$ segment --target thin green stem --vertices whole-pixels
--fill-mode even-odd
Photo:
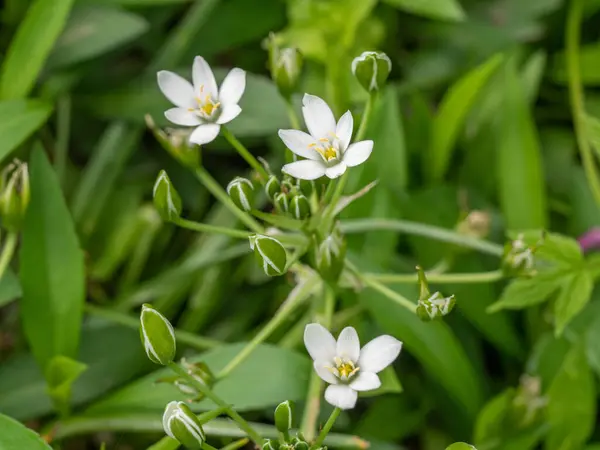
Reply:
[[[70,96],[66,95],[58,99],[57,106],[57,130],[54,160],[56,172],[60,182],[63,183],[65,175],[69,140],[71,116],[71,101]]]
[[[333,426],[335,422],[341,413],[341,409],[336,407],[332,412],[330,416],[325,424],[318,437],[314,443],[311,447],[311,449],[315,449],[320,447],[325,439],[325,438]]]
[[[205,442],[202,445],[202,449],[205,450],[217,450],[216,448]]]
[[[14,232],[9,232],[6,237],[4,245],[0,254],[0,280],[5,272],[14,254],[16,247],[18,239],[18,234]]]
[[[222,447],[221,450],[236,450],[241,448],[245,446],[249,441],[249,439],[245,438],[243,438],[230,443]]]
[[[226,377],[237,367],[262,343],[283,323],[287,320],[290,316],[302,303],[308,299],[315,288],[315,278],[310,277],[299,284],[292,290],[285,301],[273,317],[249,343],[217,374],[217,379],[221,379]]]
[[[196,389],[217,405],[225,409],[230,418],[236,422],[241,430],[242,430],[258,445],[262,445],[263,439],[246,420],[241,417],[235,410],[222,399],[212,391],[209,387],[192,376],[184,369],[176,363],[172,362],[167,366],[177,374],[185,379]]]
[[[446,274],[426,273],[427,280],[432,283],[488,283],[501,280],[504,276],[501,270],[477,273],[458,273]],[[418,279],[416,274],[389,274],[367,273],[364,276],[376,281],[387,284],[405,284],[416,283]]]
[[[583,165],[587,180],[595,200],[598,205],[600,205],[600,179],[590,143],[586,136],[584,118],[585,111],[584,98],[584,91],[581,79],[579,54],[580,50],[580,31],[584,4],[584,0],[571,0],[570,8],[568,9],[565,36],[566,59],[569,93],[573,118],[574,127]]]
[[[201,223],[181,218],[176,218],[178,219],[173,220],[173,223],[183,228],[189,229],[194,231],[220,234],[229,236],[234,238],[247,239],[254,234],[250,232],[241,230],[234,229]]]
[[[211,194],[227,207],[242,223],[255,232],[260,233],[264,232],[263,227],[250,216],[243,211],[240,210],[231,200],[224,189],[219,184],[208,172],[204,167],[197,167],[194,172],[199,181],[211,192]]]
[[[296,113],[291,97],[289,97],[285,99],[285,100],[287,112],[290,122],[292,128],[297,130],[301,130],[301,125],[297,114]]]
[[[112,322],[134,329],[139,329],[139,318],[123,313],[111,309],[101,308],[90,304],[86,304],[84,309],[88,314],[105,319]],[[199,336],[193,333],[175,329],[175,336],[178,343],[184,344],[199,350],[205,350],[215,348],[224,344],[220,341],[219,341]]]
[[[231,131],[224,126],[222,126],[221,129],[222,134],[227,140],[253,169],[260,175],[264,182],[268,181],[269,176],[265,168],[260,163],[243,145],[231,132]]]
[[[366,134],[370,121],[373,111],[374,107],[377,97],[377,91],[372,91],[369,96],[365,108],[358,131],[356,136],[355,141],[356,142],[363,140]]]

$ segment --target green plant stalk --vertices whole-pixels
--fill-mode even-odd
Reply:
[[[9,232],[6,237],[5,243],[0,254],[0,280],[5,272],[14,254],[16,247],[18,239],[18,233],[13,232]]]
[[[127,314],[113,310],[99,307],[90,304],[86,304],[84,308],[87,313],[94,316],[99,317],[118,324],[134,329],[139,329],[139,318],[133,317]],[[199,350],[206,350],[218,347],[224,344],[220,341],[199,336],[193,333],[175,329],[175,336],[178,343],[184,344]]]
[[[235,410],[217,395],[206,385],[198,381],[179,365],[171,361],[168,366],[178,375],[188,380],[191,385],[217,405],[225,409],[230,418],[236,422],[241,430],[245,432],[257,445],[262,446],[263,442],[263,439],[246,420],[241,417]]]
[[[340,414],[341,410],[340,408],[336,407],[332,412],[326,423],[320,433],[318,437],[314,443],[311,447],[311,449],[316,449],[320,447],[325,439],[325,438],[333,426]]]
[[[205,450],[217,450],[216,448],[205,442],[202,445],[202,449]]]
[[[265,168],[259,162],[243,145],[231,132],[231,131],[224,126],[221,126],[221,130],[222,134],[225,138],[236,150],[249,165],[260,175],[264,182],[268,181],[269,176]]]
[[[241,210],[234,204],[225,191],[208,172],[204,167],[197,167],[194,172],[199,181],[211,192],[211,194],[227,207],[241,222],[256,233],[264,233],[263,227],[250,216]]]
[[[365,108],[358,131],[354,140],[356,142],[360,141],[364,139],[371,119],[375,103],[376,103],[378,95],[378,91],[372,91],[369,96]]]
[[[584,4],[584,0],[571,0],[567,15],[567,21],[565,33],[566,62],[567,68],[569,93],[576,137],[583,165],[587,180],[597,205],[600,205],[600,180],[596,164],[590,143],[586,136],[584,118],[585,111],[584,98],[584,92],[581,79],[579,54],[580,48],[580,31]]]
[[[431,283],[487,283],[501,280],[505,276],[501,270],[477,273],[463,273],[439,274],[426,272],[427,280]],[[417,283],[418,279],[417,274],[389,274],[367,273],[364,276],[376,281],[386,284],[406,284]]]
[[[66,95],[58,99],[57,106],[57,132],[55,148],[55,155],[54,163],[57,176],[61,184],[63,184],[65,175],[69,140],[71,116],[71,101],[70,96]]]
[[[239,449],[243,447],[249,442],[249,438],[244,438],[237,440],[226,445],[221,448],[221,450],[235,450]]]
[[[314,289],[315,280],[311,277],[296,286],[290,293],[288,297],[268,323],[262,329],[216,376],[217,379],[222,379],[229,375],[240,364],[262,343],[303,303],[307,300]]]
[[[294,107],[291,96],[285,99],[286,106],[287,112],[290,122],[290,124],[293,129],[300,130],[301,126],[298,115],[297,115],[295,110]]]
[[[197,222],[189,220],[182,218],[176,218],[173,223],[183,228],[189,229],[194,231],[220,234],[228,236],[235,238],[243,239],[247,239],[254,234],[246,231],[211,225]]]

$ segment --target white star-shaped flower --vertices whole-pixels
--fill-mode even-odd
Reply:
[[[303,98],[303,115],[309,134],[299,130],[279,130],[279,135],[283,142],[293,153],[307,159],[286,164],[281,171],[298,179],[313,180],[325,175],[332,179],[339,177],[346,171],[347,167],[352,167],[364,163],[369,157],[373,148],[373,141],[367,140],[350,144],[353,130],[353,120],[351,112],[347,111],[336,124],[333,113],[325,101],[316,96],[305,94]]]
[[[160,71],[157,75],[159,88],[168,100],[172,102],[176,107],[165,111],[166,118],[177,125],[198,127],[190,134],[189,142],[201,145],[211,142],[218,136],[221,125],[229,122],[240,114],[241,109],[238,104],[244,92],[246,83],[246,75],[244,70],[237,68],[232,69],[225,78],[219,91],[213,72],[204,58],[197,56],[194,60],[192,71],[193,85],[177,74],[169,71]]]
[[[342,330],[337,341],[327,329],[316,323],[306,325],[304,336],[304,340],[307,350],[314,361],[314,368],[319,377],[330,384],[325,391],[325,398],[331,405],[343,409],[350,409],[355,406],[357,399],[357,391],[367,391],[379,388],[382,385],[377,373],[383,370],[397,358],[402,348],[402,343],[390,335],[382,335],[370,341],[361,350],[359,338],[356,331],[353,327],[347,327]]]

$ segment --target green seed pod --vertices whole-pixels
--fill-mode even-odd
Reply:
[[[240,177],[236,177],[227,185],[227,192],[235,205],[240,209],[247,212],[252,209],[254,201],[254,188],[250,180]]]
[[[387,55],[382,52],[369,51],[363,53],[352,61],[351,69],[354,75],[363,87],[369,92],[383,88],[391,70],[391,61]]]
[[[172,326],[168,320],[159,312],[149,305],[143,304],[140,318],[140,334],[145,351],[149,359],[156,364],[166,365],[173,361],[176,351],[176,344],[174,331]]]
[[[261,235],[254,235],[249,238],[250,242],[250,246],[253,251],[258,262],[268,276],[279,276],[285,273],[286,269],[287,257],[286,251],[279,241],[272,237]]]
[[[28,168],[27,164],[17,160],[7,166],[2,172],[0,183],[0,216],[2,220],[2,226],[7,230],[11,232],[16,232],[20,230],[30,198],[30,192]]]
[[[289,400],[281,403],[277,406],[275,410],[274,417],[275,426],[279,432],[283,433],[287,433],[292,427],[293,415],[291,402]]]
[[[201,449],[206,439],[206,436],[199,420],[186,404],[182,402],[173,401],[168,404],[163,415],[163,427],[166,434],[177,441],[184,446],[190,449]]]
[[[267,182],[265,186],[265,192],[269,200],[273,202],[275,198],[276,194],[278,194],[281,190],[281,185],[277,177],[275,176],[271,176]]]
[[[279,212],[284,213],[288,213],[289,209],[289,202],[288,195],[285,193],[281,192],[275,195],[275,197],[274,202],[276,207]]]
[[[166,221],[172,221],[180,216],[182,208],[182,204],[180,196],[173,186],[167,174],[164,170],[161,170],[154,185],[153,192],[153,201],[156,209],[160,216]]]
[[[299,220],[303,220],[310,216],[311,211],[310,204],[307,198],[301,194],[293,196],[289,206],[289,210],[293,217]]]

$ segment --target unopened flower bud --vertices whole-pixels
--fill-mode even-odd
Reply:
[[[391,59],[383,52],[368,51],[363,53],[358,57],[354,58],[351,66],[352,72],[363,87],[369,92],[381,89],[385,84],[391,70]]]
[[[16,159],[2,171],[0,183],[0,215],[3,227],[10,232],[17,232],[21,227],[30,198],[30,190],[28,169],[27,164]]]
[[[167,150],[169,154],[184,166],[194,169],[199,167],[200,163],[201,155],[199,146],[190,142],[189,139],[191,132],[189,128],[168,128],[164,130],[157,127],[152,117],[148,113],[145,117],[146,124],[162,147]]]
[[[227,185],[227,192],[235,205],[242,210],[247,212],[252,209],[254,201],[254,188],[252,184],[248,179],[240,177],[236,177]]]
[[[430,292],[425,274],[422,268],[418,266],[417,269],[418,275],[419,289],[420,293],[418,302],[416,312],[420,319],[424,321],[428,321],[445,316],[450,313],[455,305],[455,296],[445,297],[439,292],[432,294]]]
[[[143,304],[140,318],[140,334],[145,351],[149,359],[156,364],[166,365],[173,361],[176,353],[176,343],[174,331],[170,322],[160,313],[149,305]]]
[[[285,192],[281,192],[277,194],[276,193],[274,200],[275,206],[278,211],[282,213],[287,213],[289,210],[289,201],[288,196]]]
[[[535,268],[535,253],[540,245],[543,243],[544,236],[536,243],[532,244],[525,241],[525,237],[523,234],[519,234],[516,239],[506,244],[504,249],[504,253],[502,261],[502,267],[505,274],[513,276],[526,275],[533,275],[536,273]]]
[[[473,210],[462,220],[460,221],[456,227],[457,232],[465,236],[481,239],[487,237],[490,231],[491,221],[490,214],[484,211]]]
[[[294,93],[297,88],[302,69],[302,65],[303,59],[301,53],[295,48],[279,48],[275,42],[275,38],[271,36],[269,42],[269,61],[271,76],[278,88],[280,92],[284,97],[288,98]]]
[[[204,398],[204,394],[197,389],[187,378],[182,378],[178,376],[159,378],[156,383],[167,383],[172,385],[176,388],[191,401],[198,402]],[[214,385],[214,376],[208,367],[204,362],[195,363],[191,363],[182,358],[181,364],[190,376],[194,378],[198,382],[210,388]]]
[[[273,202],[277,194],[280,193],[281,189],[281,185],[277,177],[275,176],[271,176],[265,185],[265,192],[269,200]]]
[[[330,281],[337,281],[344,267],[344,260],[347,246],[346,241],[342,234],[337,229],[317,245],[315,258],[317,270],[323,279]]]
[[[308,450],[310,447],[308,443],[306,441],[302,433],[298,432],[297,436],[293,438],[291,442],[294,448],[294,450]]]
[[[288,433],[292,427],[293,415],[291,402],[289,400],[281,403],[277,406],[275,410],[274,417],[275,426],[280,433]]]
[[[277,440],[271,439],[265,439],[264,444],[263,442],[262,450],[279,450],[279,443]]]
[[[310,204],[307,198],[301,194],[293,196],[289,206],[289,211],[295,219],[301,220],[305,219],[310,216],[311,211]]]
[[[272,237],[261,235],[254,235],[249,238],[251,247],[259,264],[263,269],[266,275],[271,276],[278,276],[284,274],[286,270],[287,256],[285,249],[279,241]]]
[[[307,197],[310,197],[315,188],[315,184],[313,180],[309,180],[299,179],[298,182],[298,186],[300,190],[301,193]]]
[[[171,182],[167,174],[164,170],[161,170],[154,185],[153,192],[153,200],[156,210],[163,219],[167,221],[172,221],[176,219],[181,215],[182,205],[181,199]]]
[[[185,403],[174,401],[168,404],[163,415],[163,427],[166,434],[170,437],[174,439],[187,448],[192,449],[201,449],[206,439],[201,423],[197,417]]]

